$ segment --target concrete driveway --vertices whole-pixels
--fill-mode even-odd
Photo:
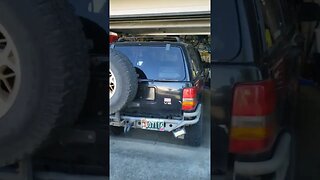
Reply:
[[[124,135],[116,137],[114,136],[110,136],[110,180],[147,180],[151,179],[158,180],[164,179],[187,180],[202,180],[210,179],[210,117],[209,108],[210,98],[208,97],[208,93],[205,93],[204,112],[204,128],[203,141],[201,147],[191,147],[184,145],[182,140],[176,139],[174,138],[172,133],[163,132],[147,131],[138,129],[134,129]]]

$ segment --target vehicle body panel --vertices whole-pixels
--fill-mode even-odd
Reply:
[[[177,117],[181,118],[182,114],[181,106],[182,96],[182,89],[187,86],[188,82],[146,82],[148,81],[142,82],[140,80],[139,84],[138,93],[134,101],[129,104],[125,110],[123,110],[123,113],[129,115],[139,115],[159,117],[167,118],[167,116],[172,116],[177,118]],[[173,117],[168,117],[171,118]]]
[[[273,42],[272,47],[268,47],[264,22],[263,12],[260,10],[262,6],[259,1],[253,0],[245,1],[247,0],[229,0],[225,1],[218,1],[212,8],[214,16],[213,23],[213,33],[215,33],[213,40],[213,58],[211,66],[211,92],[212,142],[212,172],[227,172],[231,162],[237,161],[252,162],[263,161],[269,159],[273,156],[274,146],[266,152],[260,154],[242,155],[232,155],[228,153],[229,131],[232,113],[233,92],[234,88],[238,83],[255,82],[269,79],[273,79],[276,83],[277,99],[275,115],[279,129],[278,134],[287,129],[288,125],[292,119],[289,112],[296,94],[298,77],[299,59],[301,55],[301,48],[295,43],[296,31],[293,24],[283,22],[282,33],[278,39]]]

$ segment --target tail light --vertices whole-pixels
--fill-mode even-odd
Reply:
[[[117,33],[111,32],[109,32],[109,42],[110,44],[118,40],[118,36]]]
[[[190,88],[185,88],[183,89],[183,93],[182,110],[188,111],[193,110],[194,110],[197,105],[198,101],[197,103],[197,89],[196,87],[192,87]]]
[[[230,132],[229,151],[236,154],[247,154],[258,153],[266,151],[271,146],[275,136],[276,126],[274,118],[273,113],[275,109],[276,102],[275,85],[272,80],[267,80],[260,82],[256,83],[244,84],[240,84],[236,86],[234,91],[233,102],[232,119]]]

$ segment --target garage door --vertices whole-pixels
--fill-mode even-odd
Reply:
[[[110,0],[110,30],[121,33],[128,33],[144,35],[210,35],[210,0],[190,1],[192,0],[178,0],[174,1],[166,0],[159,1],[139,0],[135,1],[125,0]]]

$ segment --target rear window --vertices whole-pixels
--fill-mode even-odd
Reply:
[[[139,79],[158,80],[169,80],[180,81],[185,80],[185,69],[183,56],[181,48],[168,45],[164,46],[123,46],[115,46],[115,49],[125,54],[130,60],[136,69],[136,70],[139,75]]]

